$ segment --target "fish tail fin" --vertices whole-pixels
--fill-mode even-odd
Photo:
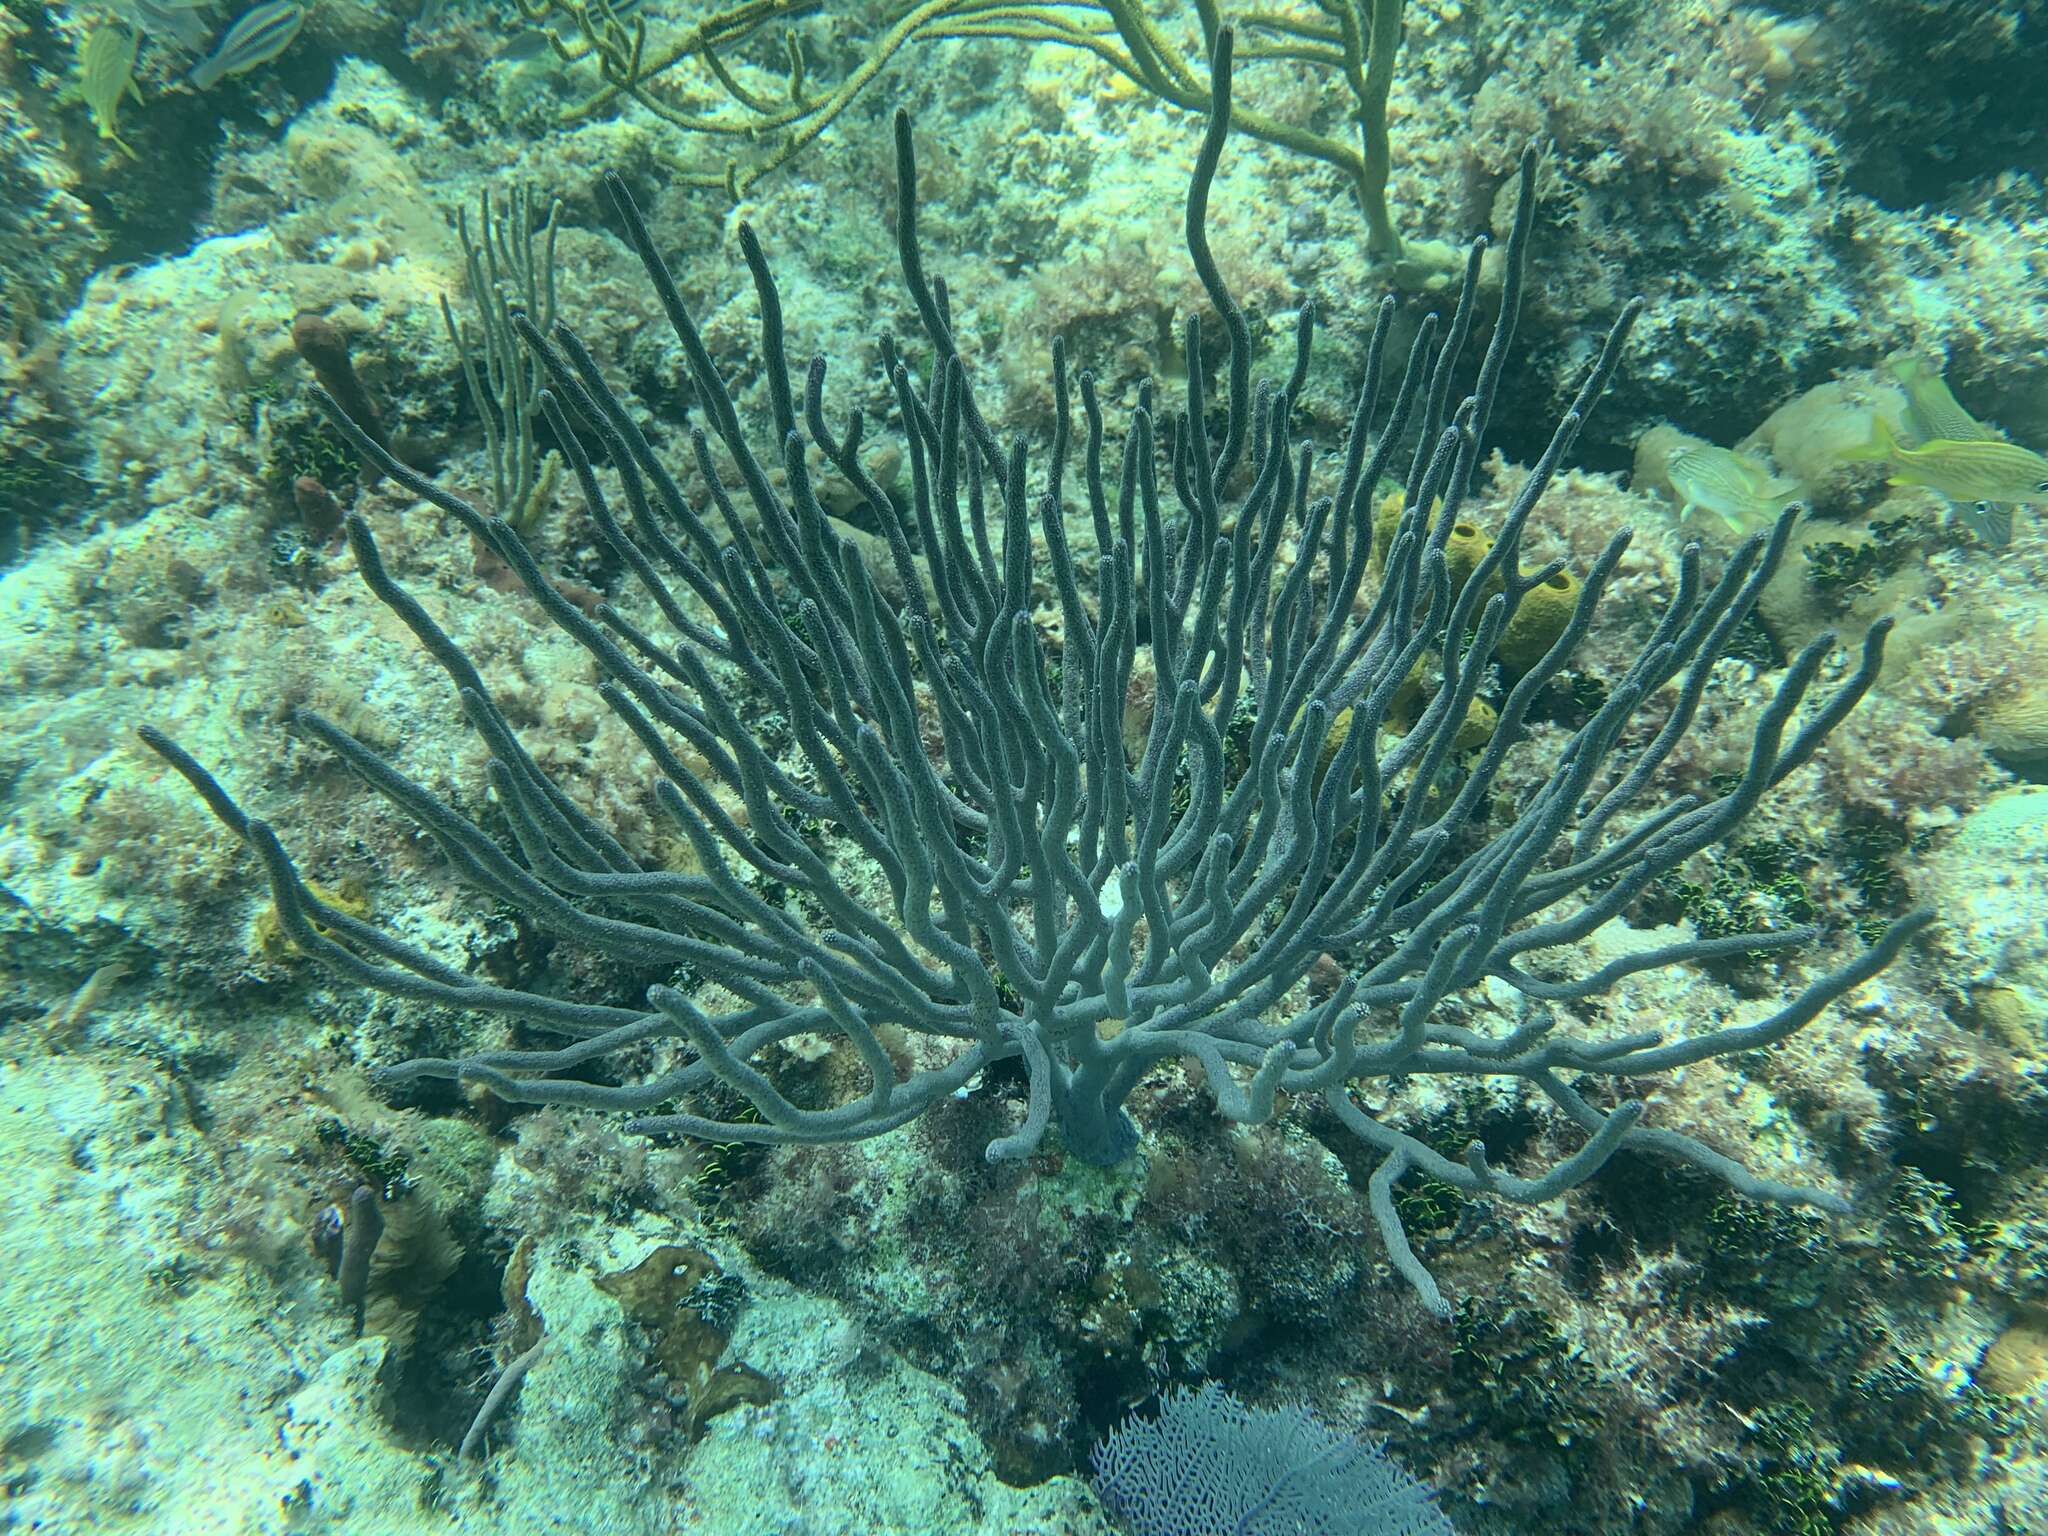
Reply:
[[[2002,549],[2011,546],[2014,530],[2015,507],[2011,504],[1952,502],[1951,508],[1957,518],[1976,536],[1990,546]]]
[[[1839,451],[1838,458],[1844,461],[1879,461],[1893,459],[1899,450],[1897,440],[1889,423],[1880,415],[1873,411],[1869,438],[1865,442]]]

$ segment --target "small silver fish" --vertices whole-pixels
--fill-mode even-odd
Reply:
[[[533,62],[557,56],[557,46],[571,46],[544,28],[524,28],[512,34],[492,56],[494,61],[515,64]],[[607,19],[623,23],[629,22],[642,11],[644,0],[615,0],[607,7],[599,0],[591,0],[590,13],[592,21],[600,25]]]
[[[542,29],[530,28],[514,33],[492,56],[495,61],[511,63],[527,62],[544,57],[552,51],[549,33]]]
[[[220,38],[211,54],[190,72],[189,81],[196,89],[206,90],[225,77],[250,70],[277,58],[291,44],[306,16],[306,7],[292,0],[266,0],[239,17]]]
[[[210,0],[126,0],[125,9],[143,32],[154,38],[170,41],[187,50],[203,47],[210,34],[209,23],[198,13],[210,4]]]
[[[554,59],[561,54],[561,49],[569,49],[569,57],[586,57],[585,43],[571,43],[547,27],[523,27],[508,38],[492,57],[496,63],[534,63],[539,59]],[[608,20],[626,24],[640,13],[646,0],[612,0],[609,7],[601,0],[590,0],[590,20],[600,28]]]

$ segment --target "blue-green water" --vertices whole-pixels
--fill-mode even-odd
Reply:
[[[2048,1377],[2048,1044],[2048,268],[2037,5],[1281,1],[1279,6],[325,1],[8,3],[0,13],[0,1169],[0,1523],[38,1532],[1172,1533],[2004,1533],[2048,1529],[2041,1406]]]

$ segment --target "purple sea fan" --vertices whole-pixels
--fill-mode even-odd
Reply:
[[[1434,1492],[1387,1456],[1381,1443],[1338,1434],[1301,1407],[1249,1407],[1215,1382],[1165,1393],[1156,1419],[1130,1418],[1094,1449],[1094,1490],[1128,1536],[1456,1536],[1450,1522],[1434,1504]]]

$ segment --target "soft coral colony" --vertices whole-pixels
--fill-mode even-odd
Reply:
[[[646,749],[656,797],[695,854],[688,873],[638,858],[548,778],[464,653],[384,567],[367,521],[347,525],[361,575],[453,680],[517,847],[508,847],[325,717],[296,721],[430,834],[466,883],[562,938],[669,977],[636,1005],[575,1001],[489,984],[316,897],[274,834],[173,741],[142,733],[262,859],[286,931],[339,975],[393,995],[498,1015],[566,1039],[557,1049],[489,1049],[387,1067],[384,1081],[459,1077],[515,1102],[621,1109],[643,1133],[774,1143],[842,1142],[880,1135],[1013,1062],[1029,1085],[1018,1123],[986,1147],[991,1160],[1032,1156],[1054,1131],[1071,1156],[1115,1165],[1139,1143],[1126,1101],[1162,1061],[1191,1061],[1227,1119],[1259,1123],[1287,1096],[1314,1096],[1375,1152],[1369,1202],[1394,1264],[1435,1312],[1449,1307],[1404,1235],[1393,1188],[1413,1170],[1469,1194],[1540,1202],[1576,1185],[1626,1147],[1695,1165],[1752,1197],[1836,1208],[1836,1196],[1768,1179],[1677,1129],[1649,1124],[1625,1081],[1782,1040],[1888,963],[1929,917],[1916,912],[1764,1018],[1666,1042],[1654,1031],[1591,1039],[1564,1029],[1559,1006],[1599,996],[1632,972],[1812,942],[1815,928],[1681,940],[1568,975],[1564,956],[1684,861],[1728,837],[1765,794],[1806,761],[1876,679],[1886,626],[1874,627],[1844,681],[1803,715],[1833,641],[1800,651],[1759,716],[1743,770],[1717,799],[1653,802],[1656,774],[1690,730],[1710,675],[1784,554],[1793,513],[1742,545],[1711,580],[1694,548],[1651,636],[1503,826],[1490,823],[1491,792],[1538,699],[1594,623],[1628,535],[1600,552],[1550,643],[1515,678],[1477,755],[1459,741],[1507,625],[1560,567],[1521,568],[1524,525],[1614,371],[1637,307],[1625,307],[1485,556],[1455,580],[1445,552],[1469,494],[1521,299],[1535,195],[1527,156],[1496,321],[1468,395],[1451,399],[1479,306],[1479,241],[1452,315],[1423,322],[1402,361],[1388,359],[1394,302],[1381,306],[1342,452],[1321,456],[1294,435],[1314,321],[1305,307],[1288,376],[1253,384],[1252,331],[1208,251],[1207,198],[1228,132],[1232,36],[1217,37],[1212,108],[1186,201],[1186,244],[1228,340],[1222,401],[1192,368],[1177,412],[1144,391],[1115,455],[1092,379],[1052,347],[1057,430],[1042,464],[988,425],[955,338],[946,286],[920,260],[911,128],[895,119],[900,260],[930,356],[882,346],[912,477],[905,511],[862,468],[863,418],[830,424],[823,359],[791,381],[776,283],[753,231],[739,231],[758,300],[769,419],[753,438],[623,183],[608,190],[682,345],[705,417],[692,442],[708,505],[693,506],[573,330],[518,323],[549,381],[541,402],[601,533],[642,594],[591,616],[556,592],[511,525],[419,475],[329,406],[366,460],[496,550],[551,619],[597,662],[604,701]],[[1519,1079],[1583,1133],[1578,1150],[1528,1177],[1492,1167],[1478,1142],[1451,1159],[1398,1128],[1402,1086],[1439,1075]],[[843,1041],[867,1082],[844,1102],[802,1103],[776,1083],[771,1047],[813,1033]],[[852,482],[885,537],[898,604],[818,504],[808,445]],[[1496,1034],[1445,1018],[1445,999],[1491,978],[1520,994],[1520,1021]],[[585,1081],[576,1070],[654,1041],[680,1042],[663,1070],[622,1084]],[[1125,747],[1126,702],[1142,660],[1157,680],[1141,746]],[[1405,485],[1393,540],[1375,557],[1374,506],[1387,477]],[[1424,665],[1442,682],[1401,735],[1395,704]],[[778,758],[749,726],[765,706],[787,718],[794,753]],[[1069,535],[1070,510],[1100,553],[1092,577]],[[1057,593],[1057,624],[1033,622],[1037,582]],[[618,472],[618,509],[584,443]],[[879,872],[881,902],[850,870],[860,860]],[[1200,319],[1188,320],[1185,356],[1202,356]]]

